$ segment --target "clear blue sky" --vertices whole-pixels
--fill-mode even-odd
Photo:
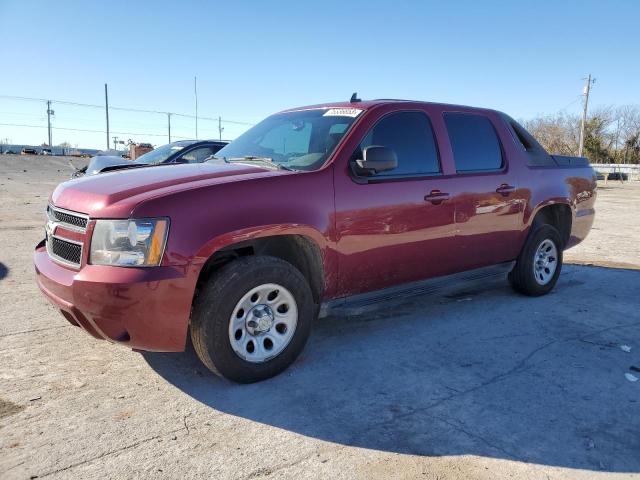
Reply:
[[[103,83],[109,83],[110,104],[152,110],[193,113],[193,76],[198,76],[199,114],[254,123],[272,112],[293,106],[346,99],[356,90],[364,98],[394,97],[468,104],[502,109],[518,119],[565,109],[577,113],[584,77],[591,72],[597,79],[592,98],[594,105],[640,103],[640,1],[438,1],[267,1],[101,1],[81,2],[61,1],[0,0],[0,44],[1,54],[0,94],[65,100],[95,104],[103,103]],[[158,144],[166,142],[166,116],[112,112],[112,131],[154,133],[160,136],[128,136]],[[36,102],[17,102],[0,98],[0,123],[46,125],[45,106]],[[55,127],[104,129],[103,111],[55,105]],[[0,138],[37,144],[46,139],[46,129],[0,126]],[[105,148],[105,135],[54,130],[54,144],[66,140],[83,146]],[[193,120],[176,118],[173,136],[194,136]],[[217,137],[217,123],[201,121],[200,137]],[[226,123],[224,136],[232,138],[246,127]]]

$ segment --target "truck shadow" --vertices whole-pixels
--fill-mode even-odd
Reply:
[[[201,365],[191,350],[181,354],[145,353],[145,359],[156,372],[179,389],[213,409],[322,440],[369,449],[423,456],[477,455],[551,466],[614,472],[640,472],[640,383],[626,380],[624,374],[637,356],[619,349],[621,344],[632,344],[640,338],[640,298],[635,291],[640,283],[640,272],[567,265],[556,290],[546,297],[532,298],[515,295],[503,281],[453,295],[414,300],[403,305],[355,317],[320,319],[301,358],[284,374],[259,384],[237,385],[215,378]]]
[[[4,279],[8,274],[9,270],[9,269],[6,265],[1,262],[0,263],[0,280]]]

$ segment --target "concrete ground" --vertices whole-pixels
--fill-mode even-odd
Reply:
[[[569,262],[607,266],[566,265],[554,293],[540,299],[517,295],[501,280],[458,293],[413,300],[405,305],[349,318],[330,317],[318,323],[302,356],[287,372],[271,380],[245,387],[214,378],[191,354],[140,354],[94,339],[67,323],[40,294],[33,280],[32,248],[43,235],[43,212],[49,192],[71,172],[66,160],[57,158],[0,157],[0,426],[0,479],[52,478],[205,478],[209,479],[312,478],[537,479],[640,478],[640,381],[632,382],[624,376],[640,365],[640,271],[640,185],[611,182],[599,192],[597,221],[587,242],[566,253]]]

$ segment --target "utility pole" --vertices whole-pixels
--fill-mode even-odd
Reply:
[[[171,143],[171,113],[167,111],[168,132],[168,143]]]
[[[197,86],[197,77],[194,76],[194,85],[195,105],[195,135],[196,141],[198,138],[198,107]]]
[[[52,132],[51,121],[51,117],[54,113],[54,112],[51,108],[51,102],[49,99],[47,102],[47,110],[48,132],[48,145],[50,149],[52,146]]]
[[[591,86],[595,82],[595,78],[592,81],[591,74],[588,74],[587,82],[583,90],[583,95],[585,96],[583,110],[581,125],[579,144],[578,156],[582,157],[583,153],[585,136],[585,127],[587,118],[588,104]]]
[[[118,137],[116,136],[114,136],[112,137],[113,141],[114,150],[117,150],[118,141]]]
[[[617,163],[617,160],[619,156],[618,145],[619,138],[620,134],[620,118],[618,118],[617,121],[616,132],[614,150],[614,155],[615,155],[614,159],[614,163]]]
[[[218,124],[219,136],[219,140],[222,140],[222,133],[224,129],[222,126],[221,121],[221,116],[219,116],[218,119]]]
[[[108,88],[106,82],[104,86],[105,92],[105,101],[106,123],[106,130],[107,150],[111,149],[110,148],[109,117],[108,96]]]

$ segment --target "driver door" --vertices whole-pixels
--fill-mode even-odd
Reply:
[[[449,273],[455,264],[451,260],[455,252],[451,247],[455,237],[455,203],[445,195],[453,186],[453,179],[442,178],[442,170],[435,137],[429,117],[423,110],[392,112],[382,117],[365,136],[354,155],[361,155],[361,150],[371,145],[385,146],[395,151],[398,161],[398,168],[362,179],[353,177],[340,169],[335,170],[335,185],[337,249],[339,253],[340,296],[362,293]]]

